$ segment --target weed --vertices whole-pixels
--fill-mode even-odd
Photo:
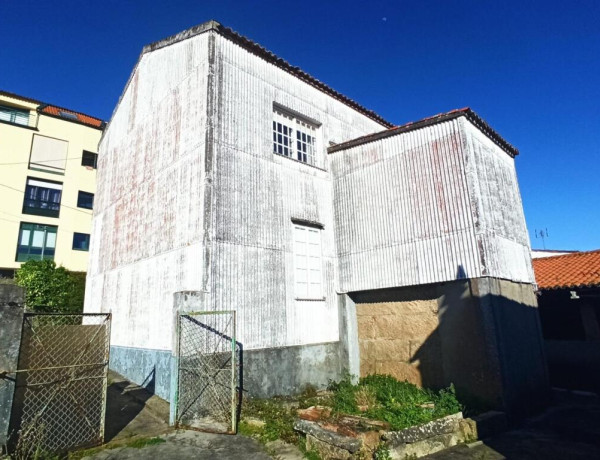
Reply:
[[[239,426],[241,433],[255,438],[264,443],[280,439],[286,442],[293,443],[297,442],[298,437],[293,427],[295,419],[295,415],[294,411],[286,407],[282,402],[275,399],[247,399],[244,409],[244,417],[254,417],[266,422],[263,427],[252,426],[242,420]]]
[[[306,449],[306,446],[304,442],[300,443],[297,443],[304,457],[309,460],[322,460],[321,456],[320,455],[317,451],[313,449],[309,450]]]
[[[360,386],[355,393],[355,401],[360,410],[360,406],[372,407],[375,407],[377,403],[376,395],[372,387],[366,386]]]
[[[353,385],[348,377],[339,382],[330,383],[329,387],[333,392],[333,409],[335,413],[360,414],[358,406],[363,402],[369,401],[367,411],[363,414],[370,418],[388,422],[393,430],[398,430],[417,425],[460,411],[462,407],[456,398],[454,386],[436,392],[418,387],[406,381],[402,382],[388,375],[370,375],[360,379],[358,385]]]
[[[373,453],[373,460],[390,460],[392,459],[389,448],[386,444],[382,443],[380,443],[377,447]]]

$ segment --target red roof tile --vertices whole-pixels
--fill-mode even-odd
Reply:
[[[533,264],[536,280],[539,289],[554,289],[574,287],[587,287],[600,285],[600,249],[595,251],[583,252],[557,256],[534,259]]]
[[[62,108],[57,106],[47,105],[40,110],[40,112],[61,118],[70,121],[75,121],[80,123],[98,128],[102,128],[103,122],[102,120],[97,118],[67,109]],[[71,114],[74,118],[70,117]]]
[[[0,89],[0,95],[8,96],[12,98],[19,99],[39,105],[37,109],[38,112],[66,120],[91,126],[95,128],[104,129],[105,122],[101,119],[68,109],[61,107],[48,104],[41,101],[23,96],[7,91]]]

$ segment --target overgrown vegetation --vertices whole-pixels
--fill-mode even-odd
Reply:
[[[333,392],[332,405],[334,413],[360,415],[373,419],[387,421],[391,426],[392,430],[398,430],[425,423],[461,411],[463,406],[458,402],[453,385],[438,392],[420,388],[408,382],[401,382],[388,375],[370,375],[360,379],[358,385],[353,385],[349,378],[330,384],[329,389]]]
[[[349,376],[339,382],[331,382],[327,393],[318,392],[314,387],[308,386],[296,399],[298,408],[303,408],[318,405],[331,407],[333,420],[345,414],[362,416],[371,419],[388,422],[392,430],[399,430],[431,421],[458,412],[463,409],[456,397],[454,387],[435,391],[420,388],[408,382],[401,382],[389,375],[371,375],[361,379],[357,385],[353,385]],[[239,426],[240,433],[254,438],[264,443],[280,439],[286,442],[298,445],[308,459],[319,459],[317,452],[306,452],[304,438],[294,431],[293,427],[296,416],[296,409],[289,399],[273,398],[271,399],[249,399],[244,402],[243,411],[243,418]],[[380,444],[373,454],[375,459],[386,460],[390,459],[390,452],[386,445]]]
[[[298,440],[298,436],[293,427],[296,416],[295,410],[287,406],[283,400],[273,399],[249,399],[244,402],[244,419],[240,422],[239,427],[240,433],[254,438],[264,443],[280,439],[286,442],[296,444]],[[255,423],[252,419],[256,419],[264,422],[264,426]]]
[[[26,303],[29,310],[39,312],[80,313],[83,309],[85,286],[85,273],[70,272],[61,266],[57,267],[55,262],[51,260],[31,260],[26,262],[16,271],[15,278],[16,284],[26,289]]]

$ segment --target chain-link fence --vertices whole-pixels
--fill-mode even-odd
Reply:
[[[24,318],[13,408],[11,419],[12,443],[18,457],[27,458],[44,453],[64,452],[72,448],[96,445],[103,443],[110,333],[110,314],[42,314],[26,313]]]
[[[176,424],[182,425],[206,431],[228,433],[236,433],[236,394],[238,357],[235,335],[235,311],[218,311],[180,314],[178,322],[178,347],[177,351],[178,367],[178,377],[177,394],[175,399],[176,409]]]

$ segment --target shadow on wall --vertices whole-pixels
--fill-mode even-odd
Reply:
[[[361,361],[361,374],[399,372],[395,376],[431,388],[439,388],[454,384],[460,400],[475,411],[498,409],[507,411],[512,418],[519,419],[545,407],[550,396],[542,337],[535,296],[532,285],[491,278],[465,279],[463,267],[457,267],[457,281],[422,286],[356,293],[352,295],[357,307]],[[372,363],[363,361],[390,357],[393,351],[397,362]]]

